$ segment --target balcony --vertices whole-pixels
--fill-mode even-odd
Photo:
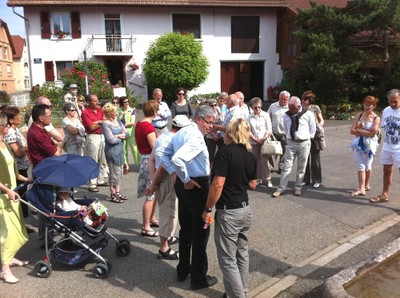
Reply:
[[[131,35],[93,35],[89,40],[86,50],[87,54],[89,58],[93,56],[129,56],[133,55],[133,44],[136,39]]]

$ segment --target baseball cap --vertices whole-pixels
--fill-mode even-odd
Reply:
[[[187,116],[183,115],[178,115],[173,118],[172,125],[176,127],[182,128],[192,123],[191,122],[191,121]]]

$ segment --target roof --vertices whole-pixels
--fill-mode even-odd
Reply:
[[[6,36],[7,34],[8,41],[11,47],[13,55],[15,54],[15,49],[10,33],[6,22],[4,22],[1,18],[0,20],[0,26],[5,28]]]
[[[286,0],[76,0],[72,1],[60,0],[7,0],[7,6],[86,6],[162,6],[172,6],[215,7],[287,7]]]
[[[306,9],[311,7],[311,6],[310,2],[314,2],[318,5],[324,5],[332,7],[344,7],[348,4],[348,0],[286,0],[287,4],[288,4],[289,8],[295,12],[297,12],[297,9]]]
[[[22,57],[24,47],[25,43],[25,39],[18,35],[11,35],[11,38],[15,48],[15,54],[13,54],[13,59],[21,59]]]

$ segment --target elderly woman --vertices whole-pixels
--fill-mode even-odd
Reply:
[[[217,145],[219,150],[224,144],[223,138],[220,131],[216,130],[211,130],[211,132],[205,136],[205,140],[209,154],[210,166],[212,167],[216,151]],[[214,99],[209,99],[208,101],[208,105],[213,108],[215,116],[215,120],[213,124],[222,125],[223,121],[222,120],[223,115],[219,109],[218,108],[217,101]]]
[[[143,225],[141,231],[141,235],[145,237],[158,237],[159,233],[153,230],[151,226],[158,226],[158,222],[155,216],[155,207],[156,207],[154,195],[149,196],[145,195],[146,190],[151,184],[151,180],[148,165],[149,158],[155,143],[157,136],[154,126],[152,125],[152,121],[157,114],[158,104],[156,100],[149,100],[144,103],[143,107],[144,119],[138,122],[135,128],[135,137],[137,146],[141,156],[138,180],[137,195],[138,198],[145,196],[145,200],[142,211],[143,217]]]
[[[128,133],[128,137],[124,143],[124,174],[127,174],[129,171],[129,159],[128,161],[129,149],[130,149],[134,160],[134,164],[138,164],[140,162],[140,158],[139,154],[135,140],[135,134],[136,110],[134,107],[130,107],[128,98],[124,96],[119,98],[119,104],[120,108],[118,110],[118,118],[125,127]]]
[[[380,117],[375,114],[374,110],[378,103],[378,98],[371,96],[364,97],[363,104],[364,108],[362,112],[357,113],[354,118],[353,123],[350,129],[350,134],[355,135],[355,137],[350,146],[353,150],[354,158],[355,159],[358,173],[358,188],[350,194],[353,196],[361,196],[365,195],[367,190],[370,190],[370,183],[373,159],[379,144],[377,139],[376,134],[380,126]]]
[[[224,136],[225,146],[218,150],[212,171],[212,183],[210,187],[206,204],[202,217],[206,225],[210,223],[212,208],[216,206],[215,219],[215,231],[214,235],[218,260],[222,273],[226,297],[248,297],[249,261],[248,238],[252,220],[252,213],[249,203],[247,189],[254,190],[256,186],[257,176],[257,160],[251,152],[252,148],[249,142],[250,127],[245,119],[234,119],[228,125]]]
[[[194,112],[193,111],[190,102],[187,101],[185,97],[187,92],[185,88],[181,87],[180,87],[175,90],[176,97],[177,95],[177,100],[173,102],[171,108],[172,118],[173,118],[177,115],[186,115],[190,120]]]
[[[262,101],[259,97],[255,97],[250,100],[249,104],[254,113],[249,115],[247,119],[249,123],[251,128],[250,137],[250,143],[252,147],[252,151],[256,158],[258,162],[257,171],[257,183],[260,184],[265,183],[267,187],[272,188],[271,175],[268,163],[269,156],[263,155],[261,153],[261,148],[264,142],[269,139],[272,133],[272,127],[270,115],[266,112],[262,110]]]
[[[0,172],[0,229],[1,247],[0,245],[2,267],[0,274],[0,279],[7,283],[13,284],[19,281],[11,271],[11,267],[16,266],[26,266],[28,262],[19,260],[14,257],[17,252],[28,240],[27,233],[25,227],[20,204],[18,201],[19,195],[12,190],[17,186],[17,179],[24,182],[28,182],[28,179],[19,174],[17,164],[11,150],[7,144],[3,142],[3,137],[8,131],[8,123],[6,115],[0,113],[0,168],[2,169]]]
[[[68,102],[63,106],[63,110],[66,116],[62,119],[62,126],[64,134],[64,140],[63,149],[66,153],[70,154],[74,154],[82,156],[84,155],[84,146],[86,139],[86,133],[84,127],[79,119],[76,106],[72,102]]]
[[[107,103],[102,107],[105,118],[102,124],[102,129],[105,140],[105,156],[109,169],[109,176],[110,198],[112,202],[121,203],[128,198],[120,193],[120,187],[122,179],[122,173],[124,161],[124,145],[123,141],[127,138],[127,134],[125,126],[117,119],[117,107],[111,103]]]
[[[313,183],[313,188],[318,188],[322,181],[322,174],[320,157],[320,153],[321,147],[317,146],[317,142],[313,141],[312,140],[311,145],[310,153],[309,155],[306,168],[303,185]],[[322,115],[321,110],[318,105],[313,104],[315,100],[315,94],[310,90],[306,91],[302,94],[302,106],[310,111],[314,114],[317,127],[317,131],[320,127],[321,130],[324,124],[324,120]]]

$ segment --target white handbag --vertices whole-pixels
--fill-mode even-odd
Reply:
[[[279,140],[278,142],[272,132],[271,136],[272,138],[273,139],[266,140],[261,147],[261,154],[270,156],[271,155],[282,155],[283,153],[283,149],[281,144]]]

